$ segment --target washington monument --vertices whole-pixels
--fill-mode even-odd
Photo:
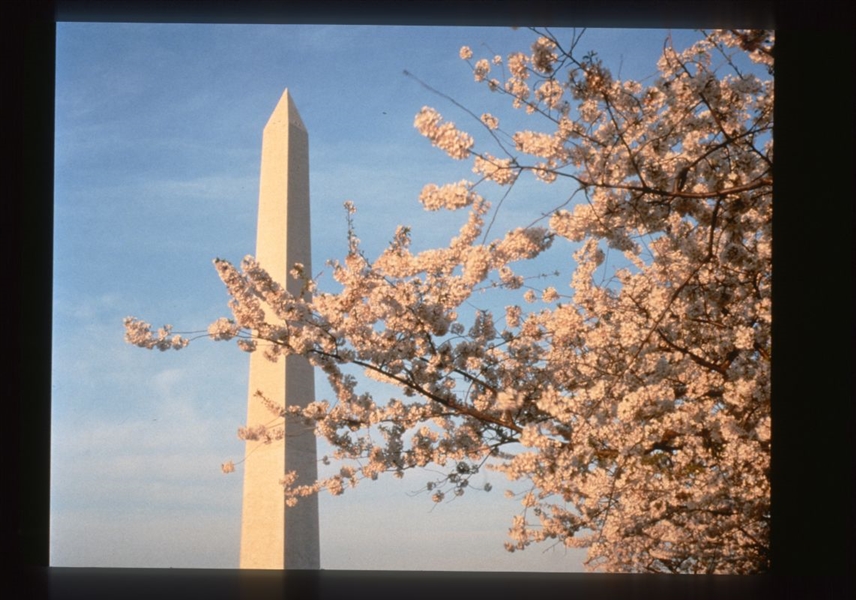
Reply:
[[[317,476],[317,453],[314,432],[300,423],[286,420],[284,447],[278,443],[246,442],[240,563],[241,569],[320,569],[317,496],[303,497],[294,508],[287,508],[280,480],[287,470],[296,470],[299,484],[313,483]],[[295,295],[299,294],[302,283],[287,274],[295,263],[303,263],[306,274],[311,274],[308,134],[294,103],[286,88],[263,130],[256,256],[259,263],[274,279]],[[305,405],[314,400],[313,368],[303,356],[290,356],[272,363],[259,351],[250,354],[248,415],[247,427],[270,423],[275,417],[254,394],[259,391],[278,405]]]

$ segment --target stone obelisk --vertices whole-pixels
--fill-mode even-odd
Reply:
[[[314,483],[317,473],[317,449],[313,431],[287,417],[284,444],[247,441],[245,458],[240,564],[244,569],[319,569],[320,563],[317,496],[303,497],[295,507],[287,509],[280,480],[286,471],[295,470],[298,474],[297,484]],[[301,282],[288,275],[295,263],[303,263],[306,274],[311,274],[308,135],[292,99],[286,88],[263,130],[256,257],[261,266],[277,281],[295,295],[300,294]],[[272,362],[264,357],[261,342],[258,350],[250,355],[248,415],[247,427],[275,423],[277,418],[255,395],[257,390],[279,405],[304,405],[314,400],[313,368],[304,357],[292,356]]]

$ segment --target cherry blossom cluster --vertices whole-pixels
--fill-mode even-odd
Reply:
[[[153,332],[150,324],[132,317],[128,317],[124,319],[125,334],[125,340],[127,343],[149,349],[157,348],[158,350],[165,351],[171,349],[180,349],[188,346],[189,340],[177,334],[172,334],[172,325],[165,325],[156,332]]]
[[[757,573],[769,568],[771,421],[770,417],[773,68],[774,35],[769,31],[703,31],[698,42],[683,50],[665,44],[656,77],[644,83],[617,78],[593,53],[580,55],[581,34],[565,41],[540,30],[530,52],[479,58],[465,45],[458,54],[471,65],[475,81],[530,116],[532,128],[503,133],[498,118],[486,113],[475,121],[491,150],[426,106],[415,118],[418,131],[455,160],[472,159],[474,173],[510,189],[525,173],[552,185],[568,184],[570,200],[561,206],[540,206],[531,223],[494,236],[484,222],[494,209],[468,181],[424,187],[419,199],[427,210],[463,210],[467,219],[445,247],[412,252],[408,227],[398,227],[389,246],[373,261],[361,252],[349,203],[349,255],[330,263],[338,291],[323,291],[297,266],[291,276],[303,281],[303,294],[292,295],[248,256],[238,268],[221,259],[215,263],[231,297],[232,318],[216,320],[207,333],[214,340],[236,339],[244,350],[264,352],[269,359],[301,354],[325,374],[335,395],[303,407],[266,405],[277,417],[303,420],[331,444],[339,472],[314,484],[297,486],[292,473],[282,479],[289,504],[324,489],[336,495],[366,479],[434,465],[446,474],[426,487],[435,503],[476,488],[472,475],[489,468],[528,485],[505,546],[513,552],[542,541],[586,549],[592,570],[685,573]],[[567,252],[567,286],[534,287],[519,271],[519,263],[536,260],[549,250]],[[128,318],[126,340],[146,348],[183,347],[187,340]],[[473,310],[479,292],[494,289],[520,301]],[[390,385],[390,397],[378,398],[361,389],[358,373]],[[277,443],[282,429],[243,428],[241,438]]]
[[[429,107],[424,107],[414,120],[414,126],[436,146],[444,151],[451,157],[455,159],[464,159],[469,156],[473,141],[470,135],[456,129],[454,123],[448,122],[442,123],[442,118],[438,112]]]
[[[464,180],[454,184],[449,184],[439,187],[434,184],[429,184],[424,187],[420,197],[420,201],[427,210],[438,210],[442,208],[453,210],[470,205],[479,197],[476,193],[472,191],[472,184]]]

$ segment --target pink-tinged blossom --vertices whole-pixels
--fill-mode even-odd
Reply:
[[[522,402],[519,393],[512,391],[502,391],[497,395],[496,402],[496,408],[502,411],[511,411],[516,410],[521,407]]]
[[[490,63],[486,59],[482,59],[476,62],[474,69],[474,75],[475,81],[480,82],[484,81],[490,72]]]
[[[172,325],[166,325],[159,329],[156,334],[151,331],[151,325],[140,320],[130,317],[124,318],[125,334],[125,340],[127,343],[148,349],[156,348],[162,351],[173,349],[177,350],[187,346],[190,341],[176,334],[172,334]]]
[[[255,340],[248,340],[242,339],[237,341],[238,348],[246,352],[252,352],[256,350],[257,344]]]
[[[215,340],[222,340],[226,341],[231,339],[237,335],[239,331],[238,327],[231,319],[221,318],[208,326],[208,336]]]
[[[537,99],[543,102],[548,108],[553,109],[557,108],[561,101],[564,91],[563,86],[553,79],[549,79],[539,86],[536,90],[535,94]]]
[[[527,65],[529,59],[522,53],[517,52],[509,55],[507,63],[510,72],[512,76],[518,79],[523,80],[527,79],[529,76]]]
[[[425,487],[434,503],[475,490],[479,468],[489,468],[527,485],[520,514],[512,518],[507,549],[514,552],[543,541],[587,550],[589,570],[685,573],[756,573],[769,569],[771,413],[771,289],[773,80],[727,68],[729,57],[740,53],[772,70],[774,35],[768,31],[712,31],[686,50],[665,44],[658,75],[642,82],[617,80],[594,55],[579,56],[543,31],[528,55],[518,52],[491,61],[508,69],[507,80],[488,79],[488,60],[476,61],[475,79],[527,111],[532,126],[510,134],[513,144],[495,131],[499,119],[485,112],[480,132],[503,158],[473,152],[474,140],[426,106],[414,120],[418,131],[455,160],[473,158],[472,171],[502,186],[526,176],[569,187],[562,205],[537,204],[539,198],[506,196],[494,208],[466,182],[425,185],[419,198],[425,209],[464,209],[465,221],[445,246],[411,252],[409,227],[395,228],[389,245],[374,262],[364,255],[350,219],[347,257],[330,263],[338,292],[320,292],[309,274],[295,268],[306,292],[293,297],[249,256],[236,266],[222,259],[214,262],[230,296],[231,317],[217,320],[207,330],[211,339],[233,339],[245,351],[261,350],[271,361],[299,353],[327,377],[334,395],[303,408],[268,406],[274,418],[269,427],[241,428],[241,438],[275,444],[282,439],[282,417],[303,419],[334,448],[326,462],[340,467],[330,478],[298,483],[293,472],[282,479],[288,506],[323,489],[337,496],[360,482],[428,466],[443,473]],[[567,268],[555,285],[540,286],[523,277],[517,263],[536,260],[547,250],[565,253]],[[146,348],[180,348],[188,343],[166,326],[154,332],[149,324],[129,317],[125,322],[127,342]],[[495,287],[512,297],[501,309],[487,309],[479,292]],[[389,398],[369,393],[354,368],[395,390]],[[506,231],[490,230],[502,217],[530,211]],[[469,61],[473,51],[465,45],[459,55]],[[357,209],[346,202],[349,220]]]
[[[530,89],[525,80],[518,78],[510,78],[505,85],[505,89],[514,99],[511,105],[515,108],[519,108],[526,103],[530,95]]]
[[[548,303],[553,302],[558,299],[559,295],[554,287],[550,286],[545,289],[542,295],[542,300]]]
[[[429,139],[434,145],[443,150],[451,157],[459,160],[467,158],[473,145],[473,140],[471,136],[456,129],[454,123],[449,122],[441,123],[442,118],[438,112],[428,107],[424,107],[414,120],[414,125],[421,134]]]
[[[506,323],[509,328],[516,328],[520,326],[521,320],[521,316],[522,312],[520,306],[515,305],[506,307]]]
[[[476,156],[474,160],[473,172],[481,174],[487,179],[492,181],[500,185],[508,185],[513,184],[516,180],[518,175],[518,171],[513,164],[511,159],[499,159],[485,152],[484,156]]]
[[[557,61],[558,57],[553,51],[556,47],[556,42],[550,38],[541,36],[532,46],[532,56],[531,61],[534,69],[542,73],[552,73],[553,69],[553,64]]]
[[[488,113],[484,113],[481,117],[481,120],[489,129],[494,130],[498,128],[498,119],[494,116]]]
[[[424,187],[420,196],[420,201],[427,210],[437,210],[442,209],[453,210],[465,207],[471,205],[479,196],[471,190],[472,184],[466,181],[461,181],[454,184],[449,184],[439,187],[434,184],[429,184]]]

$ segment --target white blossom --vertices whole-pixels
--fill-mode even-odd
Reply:
[[[494,116],[488,113],[484,113],[481,117],[481,121],[490,129],[494,130],[498,128],[498,119]]]
[[[474,75],[475,81],[480,82],[485,80],[487,76],[490,72],[490,63],[486,59],[482,59],[476,62],[474,69]]]
[[[771,404],[771,288],[773,80],[724,66],[722,58],[742,53],[756,63],[772,69],[774,35],[761,30],[712,31],[686,50],[664,45],[658,76],[645,81],[618,81],[595,55],[579,56],[543,31],[527,53],[477,60],[474,78],[527,112],[513,116],[533,124],[505,137],[492,113],[482,114],[480,132],[502,158],[474,150],[475,140],[426,106],[414,119],[419,132],[455,160],[472,159],[472,170],[486,180],[508,187],[524,176],[568,187],[565,203],[548,205],[510,194],[493,208],[468,181],[425,185],[418,199],[427,210],[461,210],[463,224],[445,246],[412,252],[408,227],[398,226],[387,249],[373,262],[364,255],[350,220],[348,256],[330,263],[337,292],[322,292],[300,267],[295,268],[307,293],[293,297],[249,256],[238,267],[220,259],[214,264],[229,293],[232,315],[210,324],[207,338],[235,341],[243,351],[262,350],[270,360],[297,353],[326,375],[334,396],[300,408],[268,406],[275,416],[304,419],[335,449],[328,461],[341,463],[333,476],[300,486],[291,472],[282,479],[288,506],[323,489],[337,496],[361,481],[429,466],[446,474],[426,487],[435,503],[478,488],[473,470],[485,466],[529,487],[520,497],[524,512],[512,518],[506,548],[514,552],[548,540],[587,550],[589,569],[611,571],[754,573],[769,569]],[[189,340],[129,316],[125,321],[125,341],[149,349],[182,348]],[[548,253],[565,253],[566,272],[557,274],[565,288],[533,282],[524,263]],[[284,433],[282,423],[240,429],[241,438],[277,444]],[[397,389],[389,398],[374,397],[352,373],[354,366]],[[514,299],[491,305],[479,293],[497,288]],[[497,224],[513,214],[523,219],[502,232]],[[488,78],[492,64],[502,66],[505,82]],[[470,61],[473,50],[464,45],[459,57]],[[349,201],[344,206],[350,218],[357,208]]]
[[[443,150],[451,157],[457,159],[464,159],[468,157],[473,143],[472,137],[467,134],[456,129],[452,122],[441,123],[441,116],[433,109],[429,107],[424,107],[415,118],[414,125],[421,134],[429,139],[434,145]]]

